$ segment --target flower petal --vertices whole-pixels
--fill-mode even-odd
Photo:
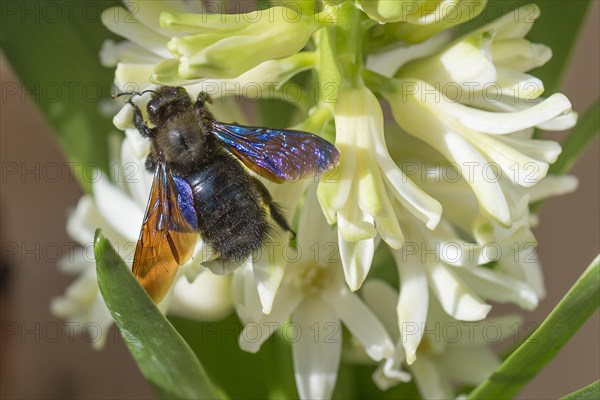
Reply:
[[[426,357],[420,357],[417,362],[411,365],[410,369],[414,376],[415,382],[423,398],[428,399],[450,399],[454,398],[454,392],[449,377],[444,369],[443,369],[438,365],[437,360]]]
[[[441,264],[426,264],[431,291],[435,294],[446,313],[456,319],[462,321],[476,321],[485,318],[492,307],[486,304],[459,278],[452,272],[450,268]]]
[[[578,181],[577,177],[569,175],[564,175],[560,176],[554,175],[548,175],[535,186],[528,188],[527,192],[530,197],[530,202],[532,203],[552,197],[570,193],[576,190],[578,186]]]
[[[121,63],[126,63],[131,66],[138,65],[153,65],[159,63],[162,59],[158,56],[135,43],[128,41],[123,41],[119,43],[116,43],[112,40],[108,39],[103,42],[99,55],[101,63],[104,67],[113,67],[117,66]],[[129,82],[125,80],[117,80],[117,82],[123,85]],[[139,80],[139,75],[136,80]]]
[[[352,242],[356,241],[367,240],[376,236],[377,232],[374,225],[374,218],[360,209],[356,203],[356,195],[355,191],[352,191],[346,203],[337,214],[337,219],[338,231],[341,237],[346,241]]]
[[[300,399],[330,399],[334,389],[341,357],[342,341],[341,327],[338,319],[332,309],[328,305],[314,299],[306,298],[292,316],[293,322],[301,332],[300,338],[292,343],[292,349],[295,378]],[[317,326],[317,340],[310,332]]]
[[[401,369],[405,359],[404,350],[400,339],[396,342],[395,351],[393,356],[384,360],[377,369],[372,376],[375,383],[381,390],[385,390],[401,382],[409,382],[412,378],[411,374]]]
[[[338,241],[340,254],[346,281],[351,291],[355,291],[359,289],[366,278],[371,266],[375,248],[374,242],[374,238],[349,242],[344,239],[340,230]]]
[[[336,243],[336,228],[328,224],[323,214],[316,195],[317,185],[310,185],[307,190],[304,202],[298,222],[297,247],[301,253],[308,252],[316,245],[321,249],[329,243]],[[282,199],[281,196],[277,196],[277,192],[272,195],[279,200],[279,203],[285,203],[285,199]],[[296,201],[301,195],[301,193],[296,193]],[[322,262],[323,260],[316,259],[315,262]],[[288,193],[292,190],[288,189],[284,192]]]
[[[131,15],[129,11],[121,7],[112,7],[103,11],[101,17],[102,22],[110,31],[131,41],[137,44],[162,58],[169,58],[172,56],[167,48],[168,38],[152,30],[136,20],[127,21],[127,17]]]
[[[500,364],[500,359],[491,349],[481,346],[459,347],[453,346],[449,346],[444,355],[439,359],[440,366],[446,370],[453,381],[466,385],[471,385],[475,386],[486,380],[496,369]]]
[[[532,310],[536,308],[539,301],[536,293],[530,286],[516,279],[504,275],[498,272],[482,267],[474,267],[470,268],[458,268],[454,272],[463,279],[466,284],[474,288],[476,292],[484,298],[501,303],[505,303],[509,302],[514,303],[527,310]]]
[[[401,66],[413,60],[427,56],[441,49],[444,45],[448,43],[451,38],[451,33],[448,31],[443,31],[423,42],[410,45],[401,46],[385,52],[369,54],[367,60],[367,69],[388,77],[392,77]]]
[[[409,365],[415,363],[417,349],[420,344],[423,337],[428,311],[429,299],[429,290],[427,280],[426,271],[423,266],[410,262],[401,262],[399,252],[393,252],[395,257],[400,279],[400,295],[397,302],[396,310],[402,342],[406,353],[406,360]]]
[[[231,275],[221,276],[217,275],[205,270],[197,276],[194,281],[190,283],[185,277],[181,277],[176,281],[172,290],[173,294],[169,308],[169,313],[186,317],[194,320],[211,321],[219,320],[231,313],[233,307],[231,295]]]
[[[480,34],[469,35],[462,40],[455,42],[439,52],[428,57],[413,61],[400,68],[396,76],[402,78],[416,78],[438,86],[446,87],[450,84],[465,90],[486,87],[491,83],[496,81],[496,69],[491,59],[491,46],[493,33],[487,32]]]
[[[540,160],[547,163],[554,163],[562,150],[560,145],[555,141],[531,139],[524,139],[522,138],[518,139],[507,136],[498,136],[493,139],[506,145],[527,156],[537,160]]]
[[[138,20],[146,26],[152,29],[166,37],[176,36],[176,32],[162,28],[159,24],[160,18],[162,13],[170,12],[171,13],[180,13],[193,12],[193,10],[188,2],[180,0],[158,1],[136,0],[129,0],[123,3],[130,12],[131,16]]]
[[[253,270],[261,303],[263,307],[263,313],[268,314],[272,311],[274,299],[282,280],[285,269],[285,263],[283,262],[270,263],[268,262],[260,261],[253,264]]]
[[[139,206],[140,209],[144,210],[149,200],[153,178],[153,174],[145,169],[145,161],[146,155],[141,156],[135,153],[133,149],[137,144],[132,143],[132,140],[127,137],[123,141],[121,149],[121,165],[119,179],[125,183],[134,200]]]
[[[365,302],[385,328],[390,335],[392,340],[397,340],[400,336],[399,326],[397,316],[393,311],[398,302],[398,292],[386,282],[382,280],[374,278],[366,281],[362,287],[360,292]]]
[[[442,152],[448,154],[450,160],[454,160],[458,165],[472,189],[483,209],[494,219],[506,226],[511,226],[510,211],[505,197],[500,186],[497,181],[487,179],[486,171],[485,169],[489,164],[473,146],[456,133],[452,132],[447,132],[444,136],[444,142],[440,143]]]
[[[279,291],[276,302],[274,302],[273,307],[270,314],[263,314],[261,318],[255,322],[250,322],[245,325],[238,339],[240,347],[243,350],[251,353],[255,353],[259,351],[261,346],[290,315],[296,310],[303,299],[303,294],[290,285],[283,290]],[[309,332],[307,327],[303,332]]]
[[[323,291],[323,298],[335,312],[352,334],[363,346],[369,357],[376,361],[379,361],[392,355],[394,351],[394,347],[392,342],[382,323],[378,320],[371,310],[366,306],[356,294],[348,292],[347,289],[334,289]]]
[[[137,242],[143,219],[143,209],[109,181],[105,176],[101,176],[100,179],[92,184],[95,199],[98,210],[104,219],[120,234],[129,242]]]
[[[442,207],[440,203],[421,189],[396,166],[388,155],[387,157],[380,157],[379,162],[384,174],[384,178],[389,187],[398,201],[420,220],[424,222],[429,229],[434,229],[439,222],[442,212]]]
[[[238,269],[233,273],[232,286],[232,297],[236,312],[243,324],[246,324],[250,322],[257,322],[263,314],[262,311],[262,307],[256,286],[256,282],[251,267],[248,265]]]
[[[525,72],[543,65],[551,59],[552,55],[551,49],[547,46],[540,44],[532,43],[527,40],[519,38],[494,41],[492,45],[492,53],[494,64],[499,67],[509,67],[515,71]]]
[[[117,66],[115,73],[115,83],[120,90],[124,92],[134,91],[139,92],[148,89],[154,85],[149,81],[154,69],[155,63],[126,63],[120,62]],[[157,63],[161,61],[160,58]]]
[[[518,131],[535,126],[560,116],[568,114],[571,110],[571,104],[567,97],[559,93],[557,93],[544,100],[528,108],[518,111],[510,113],[502,113],[485,111],[458,104],[447,104],[447,109],[455,117],[459,119],[462,124],[474,130],[491,134],[505,134]]]

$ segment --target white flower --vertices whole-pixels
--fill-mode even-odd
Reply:
[[[388,154],[383,134],[383,115],[378,100],[365,86],[342,89],[335,109],[336,145],[341,154],[338,168],[330,180],[320,184],[318,191],[319,200],[330,224],[337,222],[341,256],[347,283],[353,292],[358,289],[366,277],[370,267],[375,245],[375,236],[379,233],[384,241],[392,248],[397,249],[401,247],[404,239],[400,226],[396,218],[388,192],[394,196],[402,205],[421,220],[432,230],[437,224],[441,213],[441,205],[420,189],[400,170]]]
[[[146,143],[142,140],[135,141],[125,138],[121,148],[121,163],[113,170],[116,183],[112,183],[106,175],[98,175],[99,179],[93,183],[93,196],[85,195],[79,202],[68,220],[67,227],[68,234],[84,247],[81,252],[75,252],[73,257],[67,256],[61,260],[61,269],[66,272],[79,275],[62,296],[54,299],[51,304],[51,310],[55,315],[78,323],[77,327],[82,328],[89,323],[96,323],[101,329],[101,339],[92,345],[99,348],[105,343],[108,328],[112,323],[112,319],[99,290],[93,253],[94,231],[99,228],[130,267],[132,263],[134,252],[151,188],[152,174],[146,171],[144,164]],[[173,288],[159,306],[162,311],[204,320],[220,319],[231,311],[232,303],[229,288],[231,277],[219,277],[205,270],[196,278],[202,262],[211,256],[199,242],[195,249],[193,258],[181,268]]]
[[[397,303],[398,320],[411,321],[420,327],[429,317],[427,311],[432,295],[438,300],[447,314],[458,320],[475,321],[485,317],[490,308],[482,299],[503,303],[510,302],[529,310],[534,309],[545,294],[542,273],[536,254],[537,244],[530,228],[533,221],[528,211],[529,201],[536,201],[575,190],[576,180],[571,177],[548,177],[532,188],[523,188],[511,182],[504,184],[508,202],[514,222],[509,229],[480,211],[477,200],[464,179],[455,180],[459,175],[453,172],[450,164],[440,164],[435,158],[419,165],[420,171],[416,170],[414,163],[402,164],[414,174],[420,176],[419,185],[429,194],[441,200],[444,211],[443,217],[436,229],[428,230],[410,213],[397,208],[397,214],[401,224],[405,227],[405,243],[402,249],[393,251],[400,278],[400,296]],[[422,340],[418,333],[406,338],[403,343],[408,364],[415,360],[417,347]],[[405,145],[409,154],[421,154],[426,146],[407,139]],[[405,325],[400,330],[413,328]]]
[[[519,318],[512,316],[497,317],[474,323],[456,321],[444,314],[436,302],[431,302],[429,306],[429,319],[421,325],[415,325],[413,321],[399,320],[393,310],[398,294],[389,284],[378,280],[368,280],[361,290],[364,300],[385,325],[396,344],[394,355],[382,362],[373,375],[374,382],[383,390],[402,382],[410,380],[410,373],[414,377],[417,387],[424,399],[450,399],[456,396],[454,385],[477,385],[486,379],[500,364],[500,360],[489,347],[493,343],[506,339],[518,331]],[[406,365],[403,343],[411,336],[417,334],[421,337],[416,359]],[[414,329],[401,332],[397,327],[407,325]]]
[[[271,314],[261,313],[253,274],[248,268],[234,272],[233,290],[237,313],[246,324],[239,338],[241,349],[255,353],[279,326],[284,336],[291,338],[295,376],[299,394],[302,399],[330,399],[335,383],[340,360],[342,345],[341,322],[345,325],[373,360],[381,360],[392,355],[393,345],[382,325],[356,294],[352,293],[345,284],[340,263],[335,228],[329,226],[323,217],[313,189],[309,189],[301,212],[297,235],[297,246],[295,252],[290,248],[275,248],[275,252],[283,252],[287,260],[283,281],[275,297]]]
[[[533,139],[533,127],[556,130],[565,129],[574,125],[576,117],[567,98],[561,94],[555,94],[546,99],[539,99],[543,87],[541,81],[523,72],[545,63],[551,57],[546,47],[529,43],[523,37],[531,27],[531,21],[523,17],[523,12],[516,11],[449,44],[435,53],[406,63],[396,73],[396,78],[381,86],[382,94],[390,104],[395,120],[405,131],[429,144],[456,166],[476,195],[483,211],[509,228],[513,221],[509,207],[505,182],[513,182],[524,187],[534,186],[546,175],[549,165],[555,161],[561,150],[559,144],[553,141]]]
[[[267,60],[280,59],[291,56],[302,50],[314,32],[323,26],[315,15],[306,15],[296,12],[295,7],[275,6],[268,9],[239,14],[183,14],[162,13],[160,17],[161,26],[175,31],[182,36],[175,36],[167,43],[167,47],[176,60],[167,60],[161,65],[185,79],[212,78],[234,78]]]
[[[486,5],[487,0],[462,0],[425,2],[397,0],[360,0],[360,5],[370,18],[382,23],[387,22],[404,22],[406,23],[386,24],[382,29],[387,30],[395,41],[403,41],[409,43],[421,42],[439,32],[463,23],[479,15]]]
[[[264,15],[229,15],[185,14],[195,11],[189,2],[173,0],[145,2],[129,1],[124,4],[129,10],[119,7],[112,7],[102,13],[102,22],[111,31],[127,39],[119,43],[107,39],[99,55],[104,66],[111,67],[116,66],[115,81],[119,90],[123,92],[141,91],[153,83],[174,86],[184,85],[190,93],[203,91],[214,97],[229,95],[242,96],[252,99],[269,96],[274,97],[281,96],[277,89],[292,76],[315,65],[316,61],[314,53],[294,51],[284,44],[267,47],[282,54],[268,54],[258,51],[251,45],[241,44],[239,37],[226,37],[236,29],[242,29],[245,35],[251,34],[253,30],[301,43],[309,38],[300,38],[320,26],[316,24],[291,23],[290,17],[293,10],[284,10],[281,6],[268,12],[274,16]],[[289,22],[286,26],[303,31],[308,29],[303,35],[281,34],[274,29],[282,26],[279,20],[275,21],[273,16],[283,17]],[[180,30],[185,29],[197,30],[212,26],[216,29],[225,29],[225,25],[231,25],[225,36],[210,29],[201,34],[185,36]],[[191,51],[189,44],[199,40],[206,41],[217,41],[209,48],[193,46]],[[227,72],[215,64],[214,56],[218,56],[227,66]],[[239,55],[242,48],[254,55],[253,61]],[[260,35],[254,35],[251,40],[266,40]],[[188,86],[196,83],[203,83],[195,89]],[[262,27],[255,24],[248,21],[262,21]],[[136,19],[126,18],[135,12]],[[221,18],[229,18],[230,22],[223,22]],[[189,25],[194,21],[201,26]],[[174,58],[173,51],[180,59]],[[247,61],[243,65],[240,60]]]

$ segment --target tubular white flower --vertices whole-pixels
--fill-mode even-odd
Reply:
[[[336,249],[336,232],[323,218],[313,189],[309,190],[301,212],[297,235],[297,249],[294,255],[288,256],[284,277],[275,297],[270,315],[255,309],[260,306],[253,275],[247,270],[234,271],[234,297],[236,301],[236,309],[246,324],[239,338],[241,349],[255,353],[277,328],[283,326],[285,332],[292,328],[284,323],[290,318],[302,335],[299,340],[292,343],[296,382],[301,399],[331,397],[338,369],[341,351],[341,322],[346,326],[372,359],[379,360],[391,356],[394,347],[382,324],[355,294],[350,292],[343,279],[339,255]],[[317,339],[305,333],[316,329]]]
[[[529,310],[534,309],[545,294],[541,269],[535,252],[537,243],[530,229],[532,219],[528,210],[529,202],[541,200],[551,196],[567,193],[575,189],[577,181],[570,177],[548,177],[532,188],[523,188],[509,182],[505,183],[505,187],[513,225],[508,229],[479,211],[474,195],[468,192],[465,180],[448,182],[444,180],[443,168],[426,167],[429,172],[426,179],[419,182],[427,192],[441,199],[445,211],[444,218],[434,231],[430,231],[417,224],[403,223],[412,228],[407,233],[407,244],[404,249],[396,254],[401,274],[412,264],[420,267],[423,261],[440,261],[447,266],[460,281],[478,295],[486,299],[498,302],[511,302]],[[405,213],[406,218],[415,218]],[[419,302],[424,302],[422,294]],[[530,194],[536,194],[533,199]]]
[[[526,103],[538,98],[544,90],[543,83],[538,79],[524,73],[529,70],[544,65],[552,56],[549,48],[540,44],[533,44],[523,38],[539,15],[539,8],[532,3],[517,9],[482,27],[457,39],[439,51],[428,56],[407,63],[398,70],[396,76],[400,78],[415,78],[435,84],[437,88],[447,89],[458,85],[462,90],[454,96],[466,103],[505,103],[500,97],[505,96],[509,105],[519,99]]]
[[[495,341],[502,340],[510,335],[519,319],[514,316],[504,316],[487,320],[486,324],[462,322],[449,318],[441,309],[435,300],[429,305],[430,315],[422,325],[414,326],[419,332],[420,346],[411,363],[406,361],[403,343],[415,332],[402,332],[397,329],[391,329],[392,339],[396,341],[396,350],[393,356],[382,362],[373,375],[374,382],[383,390],[410,379],[410,374],[414,377],[417,387],[424,398],[454,398],[456,394],[453,387],[455,384],[472,385],[482,382],[500,365],[500,359],[489,349],[490,341],[483,330],[489,323],[500,327],[500,335]],[[361,293],[364,299],[379,319],[386,322],[386,326],[402,326],[405,321],[399,320],[397,314],[393,313],[394,301],[399,295],[388,283],[371,278],[363,286]],[[442,332],[451,331],[457,333],[451,338]],[[406,368],[410,373],[401,368]]]
[[[313,33],[323,26],[312,16],[306,16],[299,14],[292,8],[277,6],[264,10],[259,10],[244,14],[223,14],[211,15],[162,13],[160,19],[161,27],[189,33],[187,36],[173,37],[166,46],[178,62],[166,62],[169,68],[177,68],[178,75],[185,79],[212,78],[232,78],[237,76],[267,60],[284,58],[299,52],[306,44]]]
[[[484,318],[491,308],[482,299],[514,303],[528,310],[534,309],[544,294],[542,275],[535,253],[536,243],[528,224],[527,201],[513,206],[515,222],[511,228],[507,228],[477,211],[476,203],[469,198],[469,193],[464,193],[465,182],[442,183],[432,177],[430,183],[423,186],[427,189],[435,188],[431,194],[444,193],[444,209],[451,209],[452,199],[461,199],[463,209],[456,213],[450,212],[433,231],[426,229],[410,213],[397,209],[398,216],[405,229],[406,242],[402,249],[393,251],[400,278],[400,295],[395,309],[400,323],[398,329],[403,337],[404,354],[409,365],[415,361],[418,347],[422,341],[423,331],[419,329],[430,319],[428,308],[433,298],[440,303],[445,313],[460,321],[476,321]],[[511,191],[509,197],[511,205],[516,197],[528,200],[528,196],[520,197]],[[471,216],[467,219],[463,218],[463,210],[470,209]],[[462,233],[457,235],[456,229]]]
[[[388,191],[404,206],[431,228],[437,226],[441,213],[441,207],[438,202],[419,189],[397,166],[388,153],[383,135],[383,116],[380,105],[374,95],[364,86],[342,90],[335,111],[336,137],[336,146],[341,153],[338,169],[332,179],[319,185],[318,196],[329,222],[338,224],[340,247],[347,283],[353,291],[358,289],[366,277],[373,251],[373,239],[378,232],[384,241],[394,249],[401,248],[404,238],[394,213]]]
[[[390,102],[395,120],[407,132],[419,138],[438,150],[449,161],[455,163],[477,197],[483,210],[503,225],[510,227],[512,220],[505,182],[511,181],[525,187],[533,186],[546,176],[549,165],[555,161],[561,150],[557,142],[532,139],[533,127],[557,130],[572,127],[578,116],[572,112],[569,100],[563,94],[555,94],[546,99],[538,98],[543,91],[542,82],[523,72],[544,64],[552,56],[545,46],[531,43],[523,38],[539,14],[539,9],[533,5],[528,5],[527,11],[534,11],[533,16],[522,7],[489,24],[453,41],[440,50],[402,65],[395,75],[397,79],[381,89],[383,96]]]
[[[444,30],[463,23],[479,15],[485,6],[486,0],[450,0],[432,2],[408,0],[360,0],[360,6],[370,18],[382,23],[401,22],[396,24],[388,24],[395,38],[410,43],[420,42],[427,39],[437,33]]]
[[[110,30],[128,40],[115,44],[111,39],[105,42],[99,56],[104,66],[117,66],[115,79],[118,89],[124,92],[145,90],[153,83],[173,86],[184,85],[190,94],[204,91],[214,97],[234,94],[239,97],[257,98],[277,95],[276,90],[293,75],[314,66],[316,57],[311,52],[298,52],[303,46],[291,50],[287,43],[275,47],[272,42],[266,48],[284,53],[269,54],[256,50],[256,44],[241,45],[240,38],[250,38],[255,41],[274,37],[282,40],[306,42],[314,30],[322,26],[317,17],[293,16],[294,10],[281,7],[240,15],[181,14],[195,11],[187,1],[175,1],[126,2],[125,7],[113,7],[104,11],[102,15],[102,22]],[[216,35],[215,30],[225,30],[227,34],[212,39],[217,40],[211,48],[198,48],[196,56],[188,54],[193,48],[182,44],[204,37],[209,38]],[[223,61],[231,64],[226,74],[220,66],[214,64],[214,60],[205,65],[196,60],[201,54],[212,59],[216,55],[223,54]],[[239,62],[249,58],[240,56],[240,49],[251,52],[254,58],[261,57],[248,65]],[[202,35],[187,36],[181,29],[203,29]],[[189,70],[193,64],[197,68],[210,69],[202,73],[197,71],[190,77]],[[276,29],[300,29],[303,33],[294,32],[281,33]],[[179,54],[180,49],[185,53],[180,60],[173,58],[171,50]],[[237,28],[241,35],[234,38],[230,36]],[[223,42],[230,43],[234,48],[224,49]],[[131,14],[135,13],[135,20],[130,20]],[[180,76],[180,69],[188,72]],[[254,22],[262,20],[262,25]],[[214,26],[207,30],[206,26]]]
[[[512,222],[501,179],[502,175],[523,186],[531,186],[540,181],[546,174],[550,162],[554,162],[560,151],[560,146],[554,142],[532,139],[521,139],[509,135],[570,112],[571,105],[563,95],[558,94],[527,110],[510,113],[496,113],[473,109],[450,101],[425,82],[401,80],[397,82],[397,90],[384,94],[392,106],[392,112],[399,125],[409,133],[421,139],[439,151],[450,161],[455,163],[471,187],[485,211],[504,225],[510,226]],[[400,90],[401,87],[411,87],[411,92]],[[438,93],[433,100],[427,93]],[[505,139],[495,135],[508,135]]]

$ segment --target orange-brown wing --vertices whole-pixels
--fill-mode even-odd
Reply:
[[[173,175],[166,164],[161,162],[157,167],[146,212],[135,252],[132,271],[134,275],[148,293],[155,303],[160,302],[164,297],[173,283],[178,267],[188,261],[192,256],[197,240],[197,217],[194,206],[191,188],[185,180]]]

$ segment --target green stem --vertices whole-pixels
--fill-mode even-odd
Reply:
[[[369,88],[371,90],[375,93],[381,95],[385,93],[390,92],[394,90],[394,80],[371,70],[366,69],[362,71],[362,77]]]
[[[337,94],[341,85],[341,77],[340,66],[336,54],[336,30],[334,26],[328,26],[315,34],[315,40],[317,47],[318,61],[317,70],[317,81],[314,88],[317,92],[315,93],[316,103],[329,107],[332,114],[337,100]],[[333,87],[334,93],[330,92]]]
[[[363,59],[363,40],[366,32],[362,22],[363,14],[352,2],[345,2],[340,6],[338,14],[339,19],[336,28],[336,51],[340,65],[343,83],[355,87],[362,84],[361,73],[364,66]]]
[[[319,104],[312,109],[309,116],[306,120],[302,122],[298,128],[304,131],[311,132],[316,134],[320,134],[323,130],[326,124],[332,119],[333,115],[329,107],[323,104]]]

